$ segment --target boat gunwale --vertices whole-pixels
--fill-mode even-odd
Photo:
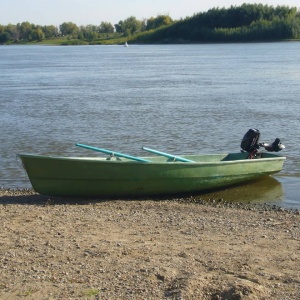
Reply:
[[[144,162],[129,160],[108,160],[103,157],[89,157],[57,156],[45,155],[25,154],[21,153],[16,155],[21,159],[24,157],[32,158],[49,160],[74,161],[80,161],[100,163],[127,165],[129,164],[140,165],[180,165],[191,166],[208,165],[235,164],[240,163],[238,164],[245,163],[256,163],[260,162],[271,161],[286,160],[286,157],[275,154],[272,154],[276,157],[271,157],[252,159],[225,160],[203,162],[199,161],[199,162],[195,161],[191,162],[170,161],[166,161],[160,162],[156,161]],[[198,156],[217,156],[233,154],[239,154],[237,153],[222,153],[220,154],[201,154]],[[150,157],[141,157],[147,159],[156,158],[158,157],[152,156]],[[191,155],[185,154],[187,155],[181,155],[182,157],[189,156],[195,156]]]

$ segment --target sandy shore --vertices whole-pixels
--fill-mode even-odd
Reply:
[[[261,207],[257,208],[226,205],[213,201],[194,203],[192,199],[132,201],[116,200],[110,201],[70,199],[63,199],[41,196],[29,190],[13,191],[1,189],[0,194],[0,268],[0,299],[201,299],[205,300],[230,299],[277,299],[283,300],[300,299],[300,212]]]

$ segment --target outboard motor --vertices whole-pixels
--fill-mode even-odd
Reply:
[[[267,143],[259,143],[260,133],[260,131],[256,129],[249,129],[247,133],[244,136],[241,143],[242,152],[248,152],[249,154],[248,158],[255,158],[259,148],[264,147],[266,151],[272,152],[276,152],[280,151],[286,147],[281,143],[279,138],[276,138],[272,144],[271,145]]]

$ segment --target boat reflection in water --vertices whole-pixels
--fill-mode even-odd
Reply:
[[[210,192],[203,194],[199,197],[203,198],[216,199],[221,199],[228,202],[242,203],[247,204],[247,203],[256,204],[262,204],[267,203],[270,205],[280,205],[280,203],[283,199],[284,194],[283,190],[282,185],[278,180],[271,176],[267,176],[257,180],[242,184],[243,185],[237,185],[230,188]]]

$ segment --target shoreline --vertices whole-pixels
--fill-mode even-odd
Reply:
[[[38,195],[32,189],[0,189],[0,249],[1,253],[0,298],[7,299],[25,298],[32,299],[199,299],[207,300],[224,299],[241,299],[245,300],[264,299],[300,299],[300,268],[300,218],[299,211],[259,207],[251,208],[227,205],[216,201],[211,203],[193,202],[191,197],[172,200],[114,200],[64,199]]]
[[[279,40],[249,41],[243,42],[245,41],[235,42],[236,41],[228,42],[221,41],[213,42],[179,42],[181,41],[175,42],[163,42],[149,43],[133,42],[127,41],[132,45],[206,45],[229,44],[248,44],[277,43],[281,43],[300,42],[300,39],[287,39],[285,40]],[[53,42],[49,41],[48,43],[43,41],[41,42],[30,42],[18,43],[0,44],[0,46],[37,46],[35,45],[42,46],[124,46],[125,38],[124,41],[119,42],[115,43],[93,43],[85,42],[79,43],[79,41],[75,41],[78,43],[71,43],[67,40],[60,42]]]
[[[203,199],[200,195],[195,196],[191,195],[182,195],[167,197],[169,196],[155,197],[145,197],[121,199],[116,198],[108,199],[99,198],[65,197],[58,197],[42,195],[34,191],[34,188],[10,188],[0,187],[0,200],[2,196],[2,201],[0,204],[7,204],[4,202],[10,202],[10,204],[19,204],[17,202],[31,204],[41,204],[45,203],[60,204],[88,203],[99,202],[108,202],[118,200],[126,202],[127,201],[167,201],[181,203],[186,203],[223,208],[241,209],[245,210],[268,211],[274,211],[285,212],[295,214],[300,214],[300,210],[297,208],[288,208],[273,204],[269,204],[266,202],[261,202],[257,203],[249,201],[244,202],[232,201],[227,201],[221,198],[212,196],[213,197],[207,197],[207,195],[203,195]]]

